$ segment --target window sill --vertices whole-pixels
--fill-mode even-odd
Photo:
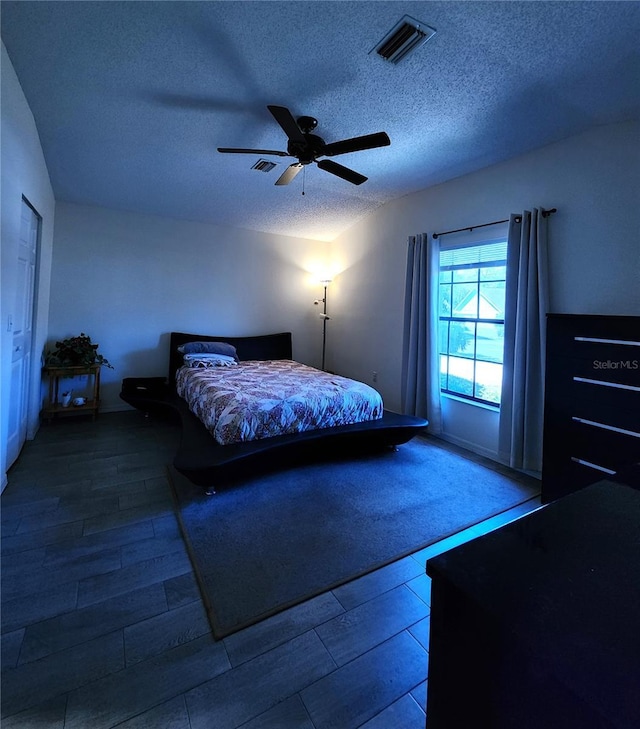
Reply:
[[[499,413],[500,411],[499,406],[489,404],[471,400],[461,397],[456,396],[449,393],[440,392],[441,398],[445,398],[471,406],[476,407],[487,410],[491,412]]]

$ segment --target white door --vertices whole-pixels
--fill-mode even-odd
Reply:
[[[39,217],[31,207],[23,199],[20,232],[16,288],[16,297],[11,324],[13,333],[9,417],[9,434],[7,446],[7,468],[16,460],[26,439],[28,418],[29,382],[32,360],[32,343],[35,294],[35,281],[39,223]]]

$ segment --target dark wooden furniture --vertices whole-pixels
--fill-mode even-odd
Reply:
[[[547,503],[640,461],[640,317],[626,316],[574,315],[549,314],[547,321],[547,340],[542,485],[542,502]]]
[[[96,364],[84,366],[47,366],[43,368],[43,374],[49,378],[48,399],[41,414],[50,421],[58,415],[67,415],[90,414],[94,420],[99,411],[100,395],[100,379],[101,365]],[[93,377],[92,395],[86,401],[84,405],[76,406],[72,402],[65,408],[59,400],[60,381],[86,375]]]
[[[427,711],[427,729],[561,729],[638,729],[640,716],[640,491],[628,485],[607,481],[591,485],[477,539],[427,561],[427,573],[432,577],[432,594]],[[636,472],[634,483],[640,486]]]
[[[177,350],[180,345],[193,341],[223,341],[235,345],[240,361],[253,360],[292,359],[291,333],[240,337],[228,337],[172,332],[170,338],[169,371],[168,381],[161,378],[126,378],[119,396],[128,403],[145,412],[171,412],[178,417],[182,426],[182,438],[173,463],[176,469],[196,484],[213,493],[216,488],[244,474],[251,474],[255,469],[284,468],[313,459],[344,454],[355,454],[360,450],[401,445],[424,430],[428,423],[424,419],[385,411],[381,419],[354,424],[297,433],[226,445],[218,444],[203,424],[189,409],[186,401],[175,393],[175,373],[183,362],[183,355]]]

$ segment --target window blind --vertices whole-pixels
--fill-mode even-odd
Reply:
[[[466,266],[476,264],[483,264],[504,261],[506,261],[507,251],[507,241],[501,241],[493,243],[469,246],[446,250],[441,250],[440,255],[440,266]]]

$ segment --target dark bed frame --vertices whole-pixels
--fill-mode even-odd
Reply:
[[[226,445],[218,444],[203,424],[189,409],[185,400],[176,394],[174,383],[176,372],[182,364],[183,356],[178,350],[179,346],[191,341],[223,341],[235,345],[240,361],[253,360],[292,359],[292,340],[289,332],[257,336],[228,337],[172,332],[170,336],[170,348],[168,381],[163,378],[128,378],[124,379],[120,397],[127,403],[144,412],[157,414],[169,412],[179,416],[182,427],[182,437],[172,465],[194,483],[205,488],[208,493],[215,493],[215,487],[230,479],[275,467],[281,468],[319,458],[325,455],[336,456],[357,454],[362,451],[396,446],[405,443],[425,429],[428,423],[424,418],[402,415],[385,410],[382,418],[355,424],[315,430]]]

